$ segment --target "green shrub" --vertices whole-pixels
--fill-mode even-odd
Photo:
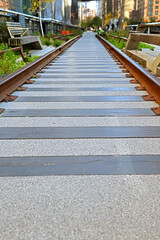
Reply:
[[[67,36],[68,40],[70,40],[75,37],[73,36]]]
[[[115,29],[114,31],[110,31],[110,34],[113,35],[121,37],[126,37],[127,39],[129,31],[128,29],[122,30]]]
[[[45,37],[41,37],[41,41],[43,45],[48,45],[46,46],[54,45],[52,46],[57,47],[63,44],[65,42],[63,40],[59,39],[53,40],[52,37],[46,36]]]
[[[0,75],[9,74],[23,67],[27,64],[37,59],[39,57],[37,56],[27,57],[27,62],[22,61],[16,62],[17,57],[14,52],[13,53],[10,49],[9,51],[5,53],[1,56],[0,57]]]
[[[7,29],[6,24],[5,22],[0,22],[0,42],[3,42],[8,43],[9,34]]]
[[[40,36],[40,34],[37,30],[37,32],[32,32],[32,36]]]
[[[107,33],[106,35],[106,39],[112,44],[118,48],[121,49],[125,48],[126,44],[127,43],[123,40],[119,41],[120,40],[112,37],[109,36],[111,35]]]
[[[0,46],[0,51],[7,50],[8,48],[8,46],[3,43],[1,43]]]
[[[73,35],[78,35],[83,34],[83,31],[81,29],[77,29],[73,28],[74,29],[69,29],[69,32],[75,34]]]
[[[145,43],[141,42],[140,42],[137,49],[139,50],[143,48],[147,48],[153,51],[154,51],[154,47]]]
[[[65,42],[63,40],[57,39],[56,39],[53,44],[56,48],[57,47],[63,44]]]
[[[33,62],[34,61],[40,57],[38,56],[34,55],[30,57],[26,57],[25,59],[27,60],[27,63]]]
[[[51,39],[45,38],[44,41],[44,45],[50,46],[52,44],[50,40]]]
[[[48,45],[46,46],[54,45],[54,41],[51,36],[47,36],[39,38],[41,39],[42,45]]]
[[[45,37],[44,37],[39,38],[41,39],[42,45],[47,45],[47,46],[51,45],[51,43],[49,39]]]
[[[26,65],[26,63],[22,62],[24,61],[16,63],[16,57],[14,53],[11,50],[3,54],[0,58],[0,75],[7,74],[11,73],[22,67]]]

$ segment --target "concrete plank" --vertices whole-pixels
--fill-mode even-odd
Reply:
[[[123,116],[119,117],[68,117],[9,117],[11,118],[5,117],[1,117],[0,120],[0,127],[74,127],[85,127],[92,126],[90,127],[96,126],[94,127],[105,126],[103,127],[110,126],[147,126],[160,126],[160,117],[158,116],[152,116],[146,117],[148,116],[139,117],[141,116],[135,117],[130,117]]]
[[[19,127],[12,127],[8,128],[4,127],[0,127],[0,139],[67,139],[88,138],[86,139],[93,138],[147,138],[160,138],[160,126],[156,127],[64,127],[58,128],[46,127],[42,128],[36,127],[27,127],[23,128]]]
[[[28,96],[28,97],[24,95],[25,96],[20,96],[14,101],[17,102],[120,102],[133,102],[144,101],[142,97],[140,96],[62,96],[64,95],[60,96]]]
[[[38,176],[61,175],[135,175],[139,174],[140,175],[160,174],[160,155],[139,155],[135,156],[131,155],[129,156],[69,156],[57,157],[53,156],[49,157],[20,157],[0,158],[0,176]]]
[[[89,117],[96,116],[102,117],[109,116],[154,116],[155,114],[149,109],[142,109],[144,108],[136,109],[123,109],[117,108],[119,109],[20,109],[6,110],[1,114],[2,118],[3,116],[10,117],[17,117],[15,116],[21,117],[19,116],[26,117],[46,117],[44,116],[53,117],[75,117],[86,116],[84,117],[91,116]]]

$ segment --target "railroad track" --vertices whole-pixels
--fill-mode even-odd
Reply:
[[[80,51],[74,46],[59,58],[59,55],[82,36],[78,36],[55,50],[54,50],[22,69],[11,75],[0,83],[1,100],[5,100],[7,103],[1,102],[1,112],[0,139],[13,141],[11,139],[22,142],[23,139],[47,139],[75,139],[113,139],[124,140],[128,138],[138,138],[139,140],[145,138],[159,138],[159,127],[157,126],[159,119],[154,117],[150,127],[148,125],[152,120],[151,116],[159,115],[160,91],[160,80],[154,76],[116,48],[103,38],[99,36],[96,36],[108,50],[110,53],[104,52],[103,48],[100,44],[98,51],[91,45],[91,49],[81,49],[81,42],[77,42],[80,47]],[[120,123],[116,127],[116,123],[109,121],[119,116],[118,121],[123,120],[125,122],[128,117],[133,117],[135,124],[130,123],[126,124]],[[159,168],[151,168],[149,163],[147,163],[148,171],[152,173],[155,171],[159,172]],[[15,174],[24,174],[24,172],[18,171],[18,166]],[[136,158],[137,153],[132,151],[133,159]],[[45,119],[49,120],[50,124],[45,126]],[[150,156],[153,160],[159,158],[159,156]],[[136,169],[139,173],[143,172],[143,169]],[[82,169],[74,173],[79,173],[83,174]],[[112,169],[111,173],[116,175],[116,171]],[[101,155],[98,150],[94,155]],[[92,173],[89,168],[85,172]],[[95,122],[92,127],[92,121],[96,118]],[[101,167],[100,173],[105,173],[106,169],[103,172]],[[44,175],[45,171],[41,171],[40,174]],[[114,154],[108,154],[113,156],[110,158],[115,158]],[[145,157],[139,156],[140,152],[137,158],[143,158]],[[51,125],[56,120],[55,126]],[[29,123],[33,120],[33,126]],[[123,157],[128,159],[125,153]],[[0,174],[5,175],[4,170]],[[57,121],[61,122],[60,126]],[[146,118],[150,115],[150,119]],[[26,125],[22,122],[26,121]],[[146,125],[143,121],[147,121]],[[105,125],[102,121],[105,120]],[[35,121],[38,127],[36,128]],[[7,122],[10,123],[8,127]],[[28,155],[23,158],[29,157]],[[85,54],[89,54],[89,57]],[[61,172],[65,173],[65,170]],[[12,103],[8,102],[15,101]]]
[[[105,50],[103,45],[95,38],[93,33],[85,33],[83,37],[78,40],[59,57],[52,60],[53,56],[48,56],[48,59],[43,61],[43,65],[37,63],[39,67],[34,67],[34,63],[28,67],[25,77],[16,75],[12,81],[15,84],[15,79],[24,81],[14,86],[14,90],[21,85],[23,91],[16,91],[12,94],[18,97],[12,102],[1,102],[0,107],[3,111],[0,116],[0,166],[1,186],[8,200],[7,204],[2,198],[2,202],[11,213],[11,220],[7,222],[7,217],[3,219],[2,227],[3,239],[7,239],[10,233],[6,233],[8,228],[12,228],[14,220],[22,216],[20,223],[16,221],[16,230],[12,229],[13,233],[18,233],[21,238],[21,225],[25,224],[25,218],[30,220],[26,228],[32,234],[37,231],[34,227],[34,222],[38,221],[44,237],[49,231],[53,239],[57,239],[61,234],[69,239],[77,239],[80,233],[82,239],[133,239],[137,236],[141,239],[156,239],[159,234],[158,214],[159,200],[158,191],[159,187],[160,159],[160,117],[156,115],[159,109],[159,79],[153,76],[107,42],[103,38],[97,37],[110,51]],[[5,99],[6,95],[13,92],[13,85],[8,82],[7,91],[4,84],[1,89],[1,100]],[[37,78],[30,77],[37,73]],[[122,221],[124,226],[119,226]],[[22,199],[23,205],[18,199]],[[31,211],[25,210],[31,207]],[[89,235],[86,238],[86,230]],[[8,212],[4,211],[5,217]],[[20,206],[15,203],[20,202]],[[114,229],[119,229],[116,233]]]
[[[34,76],[37,72],[40,72],[42,68],[46,68],[44,67],[51,62],[54,59],[61,54],[64,50],[70,46],[82,36],[80,35],[79,35],[68,41],[62,45],[51,51],[43,56],[39,58],[35,61],[29,64],[21,69],[17,71],[5,78],[0,80],[0,101],[4,100],[8,101],[12,101],[16,99],[16,97],[12,96],[10,96],[12,92],[16,90],[17,89],[20,91],[26,90],[26,88],[21,88],[22,84],[26,83],[29,84],[34,82],[34,80],[31,81],[30,78]],[[0,112],[4,111],[2,110],[4,109],[0,109]]]

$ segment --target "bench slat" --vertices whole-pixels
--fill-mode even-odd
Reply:
[[[13,38],[16,36],[21,36],[27,32],[28,30],[28,28],[22,28],[20,23],[18,22],[6,22],[7,27],[10,35],[12,39]]]
[[[21,27],[21,24],[17,23],[19,24],[14,24],[16,23],[12,24],[6,23],[6,26],[9,27]]]
[[[22,35],[23,31],[19,30],[10,30],[10,32],[14,34],[19,33],[21,33]]]

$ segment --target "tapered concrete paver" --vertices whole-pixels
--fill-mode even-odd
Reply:
[[[71,117],[39,117],[20,117],[4,118],[0,118],[0,127],[52,127],[71,127],[74,125],[75,127],[90,126],[144,126],[159,126],[159,117],[155,117],[149,116],[151,117],[100,117],[102,118],[96,117],[91,117],[93,118],[87,117],[75,117],[77,118]]]

